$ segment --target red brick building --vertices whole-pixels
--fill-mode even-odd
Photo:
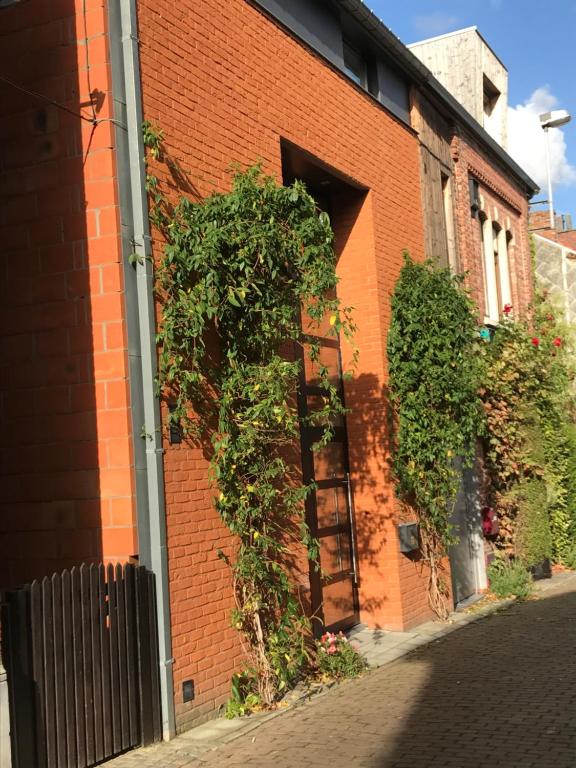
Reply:
[[[23,0],[0,11],[0,107],[0,240],[2,244],[1,464],[1,585],[9,586],[82,561],[139,559],[157,573],[161,674],[166,734],[210,717],[228,696],[230,676],[238,666],[241,648],[228,620],[232,597],[229,573],[215,549],[231,542],[214,509],[204,453],[184,443],[172,444],[166,435],[154,389],[156,316],[149,259],[129,260],[130,254],[158,255],[161,243],[151,245],[144,180],[143,118],[162,129],[173,173],[155,169],[165,184],[196,199],[230,187],[230,164],[252,165],[257,160],[282,183],[302,178],[329,213],[336,233],[340,299],[356,308],[360,357],[354,378],[345,385],[348,408],[346,439],[332,446],[334,482],[315,498],[315,516],[323,505],[339,505],[346,514],[346,538],[323,537],[344,562],[333,585],[320,585],[325,625],[346,627],[359,622],[387,629],[403,629],[429,618],[425,574],[416,557],[400,553],[393,486],[388,473],[389,443],[386,410],[386,335],[390,317],[389,300],[406,250],[420,260],[435,241],[422,163],[425,130],[418,124],[417,92],[430,97],[449,129],[448,153],[443,155],[451,186],[452,224],[441,207],[448,259],[451,248],[455,265],[469,270],[471,285],[483,309],[493,290],[483,262],[478,209],[504,228],[509,257],[510,298],[519,307],[529,299],[526,200],[535,186],[399,41],[357,0],[328,3],[230,0],[137,1]],[[183,682],[194,682],[195,699],[183,701]]]

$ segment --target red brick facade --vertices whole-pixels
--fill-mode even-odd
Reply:
[[[386,330],[389,322],[389,297],[401,265],[403,248],[420,258],[424,247],[420,207],[418,144],[413,133],[338,73],[244,0],[231,0],[224,9],[216,0],[180,4],[143,0],[139,4],[142,81],[145,118],[163,128],[169,153],[180,162],[191,187],[199,197],[230,186],[229,166],[234,162],[249,166],[261,158],[266,171],[281,179],[281,139],[286,139],[369,190],[353,211],[353,220],[340,256],[341,299],[356,308],[360,364],[346,394],[352,412],[348,422],[360,562],[362,620],[371,625],[398,629],[428,617],[425,588],[417,566],[398,553],[392,487],[387,478],[387,442],[384,391]],[[238,642],[229,626],[230,584],[227,568],[216,558],[215,548],[228,538],[213,508],[202,453],[182,447],[167,447],[165,465],[175,684],[178,725],[182,729],[211,711],[228,697],[229,679],[237,661]],[[181,681],[191,677],[196,681],[197,701],[181,704]]]
[[[511,299],[514,309],[520,314],[524,313],[532,300],[532,282],[530,249],[528,237],[528,201],[526,193],[517,180],[478,146],[477,142],[470,136],[463,132],[453,138],[452,145],[456,191],[456,203],[455,207],[460,266],[461,271],[468,273],[468,283],[480,311],[480,320],[488,314],[485,299],[485,271],[483,267],[483,250],[480,218],[486,216],[513,235],[508,247]],[[477,180],[481,206],[477,216],[472,216],[469,179]]]
[[[81,562],[126,558],[138,549],[135,540],[125,336],[114,150],[110,86],[107,44],[107,13],[104,0],[55,0],[48,2],[22,1],[0,11],[0,73],[18,85],[46,96],[39,99],[8,83],[0,82],[0,241],[1,245],[0,396],[0,586],[18,583]],[[92,118],[90,91],[98,93],[97,125],[78,118],[78,112]],[[49,103],[49,98],[74,113]]]
[[[0,71],[17,84],[59,102],[60,108],[0,81],[0,240],[2,247],[0,390],[0,588],[83,561],[122,560],[138,553],[127,356],[128,350],[112,107],[106,0],[23,0],[0,13]],[[230,166],[260,163],[281,182],[287,148],[330,173],[340,186],[331,198],[342,303],[354,307],[360,363],[345,386],[350,463],[358,548],[360,620],[372,627],[404,630],[430,617],[423,566],[398,551],[398,512],[389,471],[390,440],[386,390],[386,338],[390,320],[390,299],[406,249],[418,260],[424,253],[419,141],[416,132],[246,0],[140,0],[137,4],[144,118],[163,130],[167,153],[180,170],[169,176],[161,163],[154,170],[165,184],[197,200],[230,187]],[[229,696],[230,677],[240,664],[239,635],[229,627],[233,600],[229,568],[217,557],[217,548],[233,553],[233,542],[214,509],[205,450],[165,442],[164,469],[175,704],[178,731],[211,717]],[[452,141],[457,239],[461,262],[481,309],[484,293],[479,223],[470,214],[469,177],[479,181],[483,207],[511,231],[510,264],[513,304],[525,308],[531,297],[530,262],[526,230],[527,202],[517,185],[468,138],[461,134]],[[182,682],[194,680],[195,701],[183,703]],[[350,362],[351,349],[343,345],[344,365]]]

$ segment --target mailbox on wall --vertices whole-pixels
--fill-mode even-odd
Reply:
[[[412,523],[408,523],[398,524],[398,531],[400,546],[400,551],[403,553],[410,553],[419,549],[419,528],[418,523],[414,522]]]

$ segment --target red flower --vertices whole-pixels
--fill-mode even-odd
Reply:
[[[508,303],[504,305],[503,309],[503,313],[506,315],[510,314],[512,310],[512,305]]]
[[[546,314],[546,320],[550,322],[554,320],[554,318],[552,314],[548,314],[547,316]]]
[[[540,343],[540,339],[537,337],[533,337],[531,340],[532,345],[536,347],[538,347]]]
[[[558,347],[560,347],[562,344],[562,339],[559,337],[555,337],[552,341],[553,346]]]

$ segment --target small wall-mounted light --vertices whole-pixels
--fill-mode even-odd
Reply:
[[[403,553],[410,553],[419,550],[420,546],[419,539],[419,528],[418,523],[414,522],[412,523],[408,523],[398,524],[398,531],[400,546],[400,551]]]

